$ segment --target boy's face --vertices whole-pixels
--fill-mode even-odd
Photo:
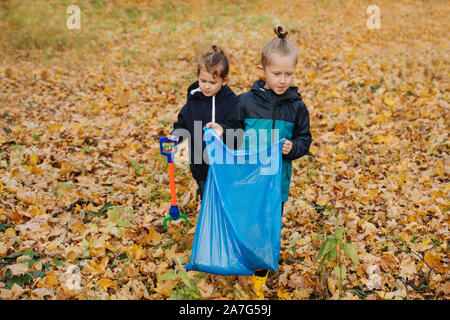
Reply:
[[[294,57],[290,56],[282,56],[278,54],[273,53],[270,60],[270,64],[264,68],[260,67],[263,71],[266,82],[265,89],[271,89],[278,95],[282,94],[290,87],[295,76],[296,66],[296,62]]]
[[[206,69],[201,68],[200,70],[199,77],[199,85],[200,89],[205,96],[209,97],[213,96],[219,92],[222,87],[222,86],[226,84],[226,79],[223,79],[212,74],[205,70]]]

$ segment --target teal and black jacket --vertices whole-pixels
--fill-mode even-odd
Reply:
[[[282,202],[288,201],[288,199],[292,168],[292,161],[301,157],[307,154],[312,141],[312,137],[310,131],[310,126],[309,113],[299,93],[297,87],[290,87],[281,95],[277,95],[270,89],[265,89],[265,80],[258,80],[253,85],[250,91],[238,96],[236,105],[230,119],[226,122],[220,123],[226,132],[229,129],[242,129],[245,136],[257,135],[256,139],[258,148],[267,148],[273,141],[275,136],[277,140],[286,139],[292,141],[293,145],[292,149],[289,154],[283,156],[282,179]],[[239,148],[252,149],[251,145],[244,141],[244,145],[236,146]],[[277,138],[275,132],[279,133]]]

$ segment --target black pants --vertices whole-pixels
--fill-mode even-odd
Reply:
[[[205,187],[206,181],[204,180],[196,180],[197,183],[199,188],[198,191],[199,195],[200,193],[201,200],[203,199],[203,195]]]

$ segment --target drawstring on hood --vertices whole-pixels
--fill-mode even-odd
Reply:
[[[212,98],[212,122],[215,123],[215,94]]]
[[[211,122],[215,123],[215,99],[216,95],[213,95],[212,98],[212,117]],[[196,93],[201,91],[200,87],[198,87],[189,91],[190,95],[192,96]]]

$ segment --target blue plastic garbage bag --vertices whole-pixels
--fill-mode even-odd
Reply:
[[[184,269],[223,275],[252,275],[256,269],[264,269],[277,270],[280,250],[281,222],[281,199],[282,141],[273,144],[263,150],[256,151],[234,150],[227,148],[213,130],[205,128],[206,148],[210,165],[209,169],[189,263]]]

